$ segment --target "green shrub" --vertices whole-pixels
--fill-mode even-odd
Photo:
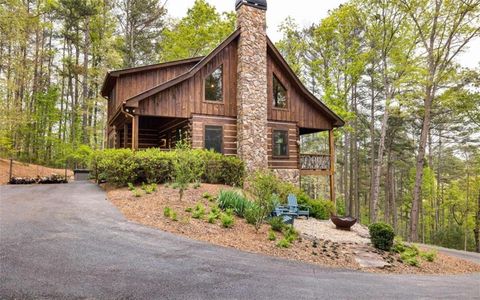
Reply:
[[[167,207],[165,207],[163,213],[165,217],[170,218],[172,214],[172,212],[171,208]]]
[[[218,206],[213,206],[211,209],[211,213],[216,214],[214,215],[218,215],[220,214],[220,210]]]
[[[283,231],[284,237],[287,240],[291,243],[293,243],[298,237],[298,233],[294,228],[292,225],[288,225],[290,226],[286,226]]]
[[[234,223],[234,217],[230,215],[226,214],[221,214],[220,219],[223,228],[229,228],[233,227]]]
[[[165,182],[170,179],[172,174],[173,168],[173,162],[174,154],[171,152],[166,152],[159,149],[153,148],[135,152],[134,158],[136,162],[137,168],[138,180],[140,180],[149,183],[161,183]]]
[[[185,212],[191,212],[194,210],[190,207],[187,207],[185,210]]]
[[[232,209],[236,215],[240,217],[244,217],[245,210],[251,203],[242,195],[239,192],[230,190],[222,190],[219,194],[217,200],[219,207],[224,210],[228,209]]]
[[[269,220],[269,224],[271,225],[271,228],[273,231],[282,232],[283,228],[284,230],[285,224],[283,223],[283,219],[280,217],[274,217]]]
[[[178,221],[178,217],[176,212],[172,211],[171,215],[171,219],[174,221]]]
[[[129,183],[137,182],[138,177],[137,173],[138,165],[134,157],[134,152],[130,149],[105,149],[107,150],[97,151],[91,156],[91,165],[94,177],[100,180],[106,180],[111,183],[118,186],[125,186]]]
[[[205,214],[205,208],[202,204],[198,203],[195,207],[192,213],[192,218],[199,219],[203,219],[203,218]]]
[[[208,223],[212,223],[211,224],[215,223],[215,222],[218,218],[219,215],[212,212],[210,212],[207,217]]]
[[[256,219],[255,224],[254,224],[257,231],[265,219],[272,211],[275,205],[275,195],[278,191],[281,183],[277,177],[272,172],[268,170],[255,172],[249,179],[248,189],[250,193],[254,198],[254,201],[257,207],[255,219]]]
[[[263,216],[261,211],[257,204],[253,203],[251,203],[246,209],[244,214],[245,220],[246,220],[248,224],[255,225],[259,220],[263,220]]]
[[[437,252],[434,250],[430,250],[432,251],[424,252],[420,252],[420,256],[425,260],[429,262],[434,262],[435,258],[436,260]]]
[[[331,214],[336,212],[335,211],[335,206],[333,202],[329,200],[315,200],[309,199],[306,204],[310,207],[310,216],[320,220],[326,220],[330,219]]]
[[[209,192],[204,192],[202,196],[202,198],[209,200],[213,198],[213,194],[212,196]]]
[[[374,223],[369,226],[369,231],[372,243],[377,248],[382,250],[389,251],[393,244],[395,234],[393,228],[389,225],[384,223],[378,222],[380,223]]]
[[[276,235],[274,231],[272,230],[270,230],[268,234],[268,240],[273,241],[277,240],[276,239]]]
[[[283,248],[289,248],[291,246],[291,242],[285,238],[283,238],[283,239],[279,241],[276,245],[278,246],[276,247]]]
[[[194,189],[197,189],[201,187],[201,183],[197,182],[195,182],[193,186]]]
[[[135,190],[135,186],[131,183],[129,181],[128,185],[128,189],[131,191]]]
[[[142,195],[140,190],[137,190],[135,187],[135,189],[131,191],[133,196],[137,198],[141,197]]]
[[[144,190],[146,194],[151,194],[156,191],[157,187],[155,183],[153,184],[146,185],[143,187],[143,191]]]
[[[105,180],[117,186],[127,186],[128,183],[137,183],[141,182],[152,183],[164,183],[171,180],[186,182],[182,184],[182,190],[186,190],[186,185],[195,182],[199,183],[202,180],[207,183],[218,183],[236,186],[243,186],[245,171],[244,163],[237,157],[228,157],[221,154],[206,150],[190,149],[186,142],[178,143],[178,149],[168,152],[153,148],[134,152],[130,149],[111,149],[96,151],[91,155],[88,156],[93,177],[99,180]]]

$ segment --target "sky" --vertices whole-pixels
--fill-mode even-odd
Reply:
[[[341,4],[347,2],[346,0],[267,0],[268,5],[267,14],[267,32],[270,38],[275,42],[282,38],[278,30],[279,25],[289,16],[295,19],[302,27],[316,23],[328,15],[328,11],[337,7]],[[468,50],[459,57],[459,60],[462,65],[468,67],[479,67],[480,59],[480,39],[475,39],[470,45]],[[167,8],[170,16],[177,18],[184,17],[188,9],[193,5],[194,0],[168,0],[167,4]],[[216,7],[219,12],[233,11],[235,7],[235,0],[205,0],[210,4]]]

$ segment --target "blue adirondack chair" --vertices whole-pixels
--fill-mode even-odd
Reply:
[[[289,213],[294,214],[295,214],[298,216],[303,216],[307,217],[308,220],[309,216],[309,208],[305,206],[299,206],[298,203],[296,196],[293,194],[289,194],[288,197],[288,204],[287,206],[289,210]]]

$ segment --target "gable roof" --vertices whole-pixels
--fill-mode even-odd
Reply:
[[[201,56],[200,57],[196,57],[185,59],[167,62],[157,64],[128,68],[116,70],[107,73],[101,90],[101,94],[103,97],[107,97],[109,93],[115,84],[118,77],[123,75],[159,69],[169,68],[170,67],[186,64],[197,63],[205,57]]]
[[[240,30],[237,29],[215,49],[205,57],[200,57],[174,62],[123,70],[112,72],[119,75],[123,72],[137,72],[146,70],[150,67],[158,67],[162,66],[166,67],[181,63],[191,63],[198,59],[198,63],[188,71],[172,79],[158,85],[130,98],[125,100],[124,103],[131,107],[137,107],[139,102],[162,91],[179,84],[184,81],[192,77],[203,67],[215,57],[219,53],[240,35]],[[319,109],[325,113],[328,117],[334,121],[333,126],[336,127],[342,127],[346,123],[336,114],[323,103],[305,87],[298,77],[285,60],[279,51],[275,46],[271,40],[267,37],[267,51],[271,54],[273,59],[282,67],[293,81],[303,96]]]
[[[322,102],[313,94],[308,90],[288,64],[283,57],[279,51],[275,46],[271,40],[267,36],[267,51],[271,51],[273,55],[272,57],[278,62],[293,80],[297,86],[304,96],[323,111],[335,121],[334,127],[341,127],[345,125],[345,122],[335,113]]]

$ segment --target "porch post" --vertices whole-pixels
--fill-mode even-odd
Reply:
[[[330,197],[331,201],[333,201],[336,207],[335,188],[335,181],[334,177],[335,171],[335,151],[334,134],[333,129],[329,129],[329,145],[330,165],[329,179],[330,183]]]
[[[137,150],[138,148],[138,141],[139,123],[139,116],[135,114],[132,120],[132,150]]]

